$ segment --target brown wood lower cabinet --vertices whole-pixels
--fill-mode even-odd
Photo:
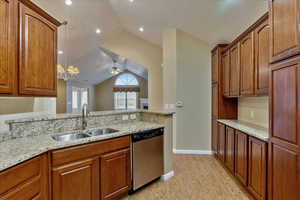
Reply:
[[[74,199],[81,200],[106,200],[119,199],[131,189],[131,177],[130,173],[131,169],[130,160],[130,137],[128,136],[118,138],[64,149],[52,152],[52,188],[53,200],[69,200]]]
[[[224,125],[220,123],[218,123],[218,146],[217,155],[219,159],[223,162],[225,162],[225,153],[226,131],[225,125]]]
[[[243,185],[247,186],[248,174],[248,135],[240,131],[236,130],[235,149],[235,175]]]
[[[99,200],[99,159],[97,158],[88,159],[72,163],[53,169],[52,175],[53,195],[53,200],[68,200],[72,199],[87,200]]]
[[[218,150],[218,140],[219,142],[218,136],[219,138],[218,133],[218,123],[214,118],[212,121],[212,150],[215,155],[217,154]]]
[[[248,188],[249,190],[255,198],[259,200],[263,200],[266,199],[266,194],[267,188],[266,184],[267,178],[267,164],[266,166],[267,160],[267,143],[257,139],[253,137],[249,137],[249,158],[248,165],[249,179]]]
[[[130,172],[130,149],[125,149],[111,153],[105,154],[101,156],[101,194],[102,200],[109,200],[116,199],[123,195],[127,193],[130,188],[131,183]]]
[[[260,200],[266,200],[267,184],[267,142],[263,141],[233,128],[227,126],[221,123],[218,123],[219,131],[219,140],[218,157],[221,162],[239,181],[252,195],[255,199]],[[225,154],[225,160],[223,159],[224,157]]]
[[[226,141],[225,160],[225,164],[228,169],[233,173],[234,173],[235,167],[235,130],[233,128],[227,127],[226,128]]]
[[[32,159],[2,172],[0,174],[0,199],[3,200],[48,200],[48,158],[46,154]]]

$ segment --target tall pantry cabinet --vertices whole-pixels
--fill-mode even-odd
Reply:
[[[270,61],[271,65],[270,90],[270,131],[268,173],[269,178],[268,183],[269,188],[268,193],[270,200],[298,200],[300,196],[300,131],[299,127],[300,121],[300,45],[300,0],[269,0],[270,30]]]
[[[237,117],[237,99],[226,99],[223,95],[223,73],[224,69],[222,63],[222,50],[228,45],[224,44],[222,44],[215,47],[212,51],[212,149],[215,154],[217,154],[219,146],[220,146],[218,138],[220,137],[218,131],[218,126],[217,119],[223,119],[221,118],[232,119],[236,119]]]

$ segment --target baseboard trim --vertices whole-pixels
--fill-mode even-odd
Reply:
[[[172,172],[168,172],[168,173],[161,176],[161,180],[166,181],[170,179],[174,176],[174,171],[170,171]]]
[[[202,155],[212,155],[213,153],[212,151],[208,150],[183,150],[173,149],[173,152],[176,154],[187,154]]]

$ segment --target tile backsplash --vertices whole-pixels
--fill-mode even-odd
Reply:
[[[269,98],[266,96],[262,97],[247,97],[239,98],[238,103],[238,119],[242,121],[244,121],[268,128],[269,118],[269,102],[268,104]]]

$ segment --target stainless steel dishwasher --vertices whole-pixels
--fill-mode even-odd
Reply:
[[[148,183],[158,178],[163,175],[164,156],[163,149],[163,144],[164,138],[163,140],[164,128],[159,129],[151,130],[138,133],[132,135],[132,158],[133,192]]]

